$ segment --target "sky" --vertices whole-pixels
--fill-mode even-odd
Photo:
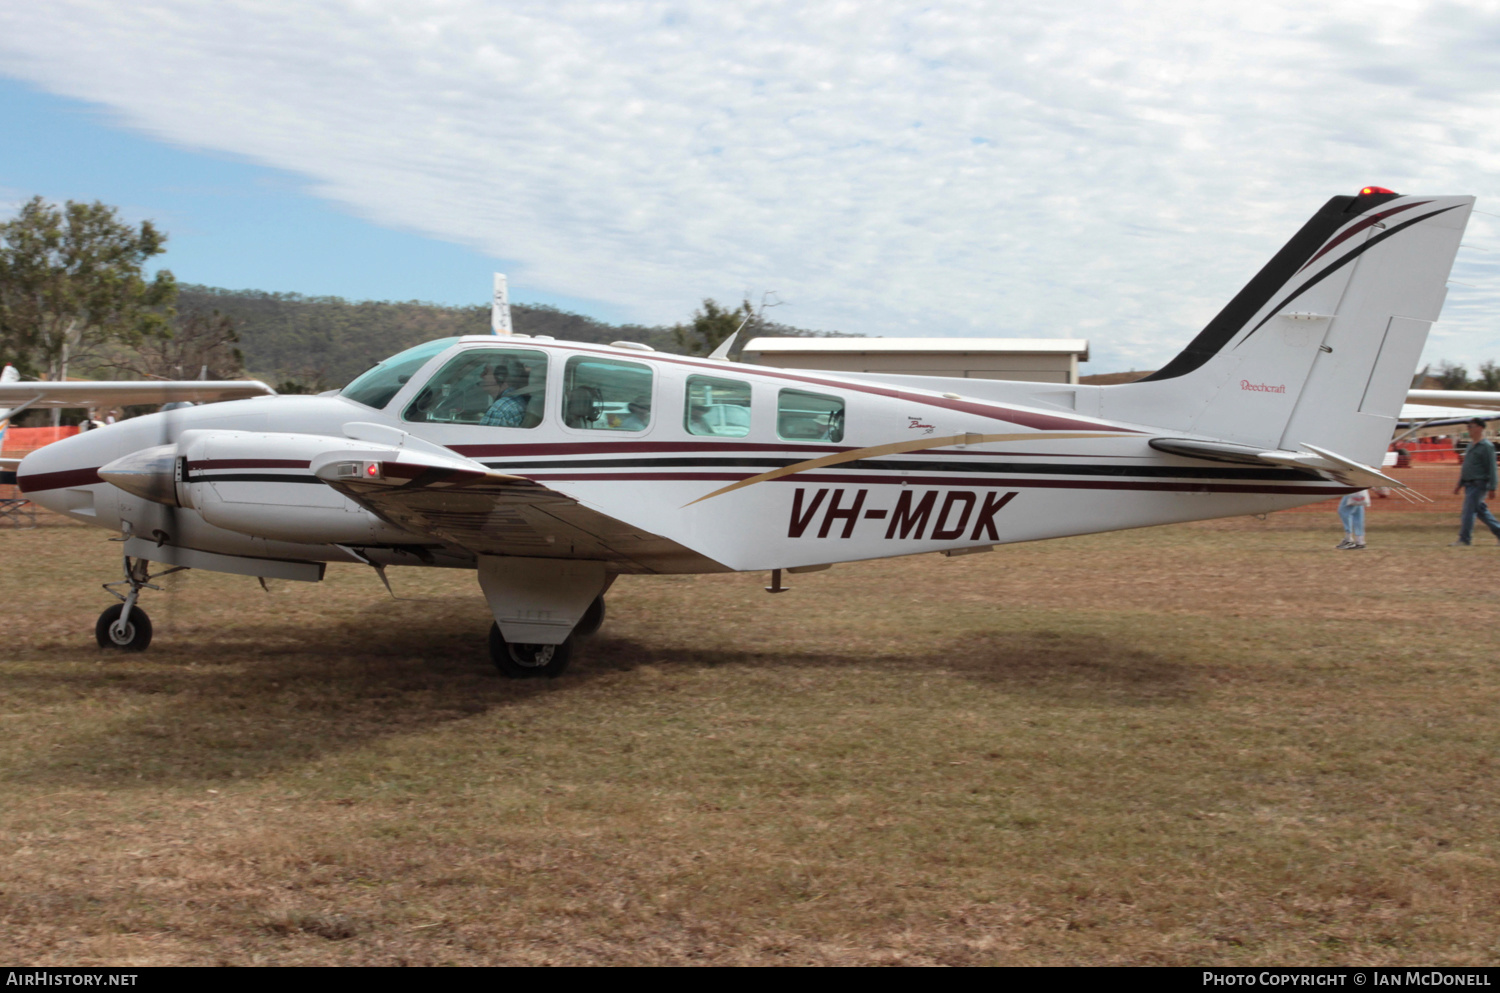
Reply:
[[[151,218],[171,235],[163,263],[185,282],[354,298],[484,304],[493,270],[507,272],[514,301],[551,304],[617,323],[677,323],[707,298],[775,302],[767,316],[798,327],[888,336],[1087,337],[1090,373],[1159,367],[1177,352],[1327,198],[1374,184],[1409,193],[1478,195],[1474,214],[1424,362],[1500,359],[1500,3],[1260,2],[1253,5],[1121,2],[676,2],[481,0],[143,0],[128,5],[98,0],[11,1],[0,10],[0,214],[34,196],[112,202],[131,220]]]

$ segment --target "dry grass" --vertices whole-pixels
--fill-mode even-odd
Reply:
[[[14,964],[833,963],[1490,964],[1500,952],[1500,786],[1496,786],[1500,549],[1450,550],[1451,521],[1411,514],[1373,525],[1371,550],[1336,553],[1337,522],[1299,515],[1148,530],[1007,548],[990,555],[870,563],[792,579],[794,593],[768,598],[758,576],[623,578],[610,595],[611,618],[566,677],[552,684],[507,683],[483,659],[487,616],[469,573],[398,572],[397,591],[441,602],[390,602],[368,571],[334,567],[324,585],[275,584],[269,596],[248,579],[191,572],[168,594],[147,594],[158,642],[142,657],[99,654],[89,633],[118,565],[101,532],[66,526],[0,534],[8,639],[0,670],[0,934]]]

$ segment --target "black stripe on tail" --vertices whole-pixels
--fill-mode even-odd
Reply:
[[[1221,350],[1277,292],[1285,286],[1352,215],[1364,212],[1382,203],[1398,198],[1399,194],[1371,194],[1362,196],[1341,196],[1331,198],[1190,343],[1164,367],[1140,382],[1163,380],[1184,375],[1202,366]]]

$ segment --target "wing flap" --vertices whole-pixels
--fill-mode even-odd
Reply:
[[[724,566],[676,542],[639,529],[525,477],[493,472],[474,464],[405,451],[400,460],[350,459],[345,452],[312,462],[313,471],[321,480],[391,523],[413,533],[429,535],[479,554],[602,560],[614,572],[663,573],[690,571],[730,571]]]

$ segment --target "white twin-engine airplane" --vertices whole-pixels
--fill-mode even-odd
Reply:
[[[930,552],[961,554],[1013,542],[1285,509],[1373,485],[1402,485],[1377,470],[1431,326],[1474,198],[1410,196],[1369,188],[1328,202],[1173,361],[1145,381],[1105,387],[788,370],[656,353],[628,342],[610,346],[491,336],[443,339],[402,351],[332,395],[255,397],[139,417],[42,447],[19,464],[18,485],[38,504],[124,535],[125,580],[95,629],[101,646],[144,649],[152,629],[136,598],[150,584],[149,563],[315,582],[332,562],[473,568],[496,621],[490,632],[491,659],[509,677],[554,676],[565,668],[575,641],[599,627],[605,592],[619,574],[772,571],[772,592],[781,590],[781,571],[815,571],[833,563]]]

